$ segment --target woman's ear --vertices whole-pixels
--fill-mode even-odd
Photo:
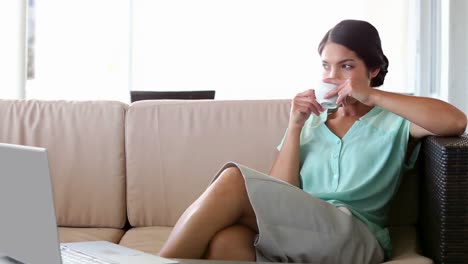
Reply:
[[[375,77],[379,74],[380,70],[380,68],[377,68],[373,70],[370,72],[370,79],[374,78]]]

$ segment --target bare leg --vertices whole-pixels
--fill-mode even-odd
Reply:
[[[254,233],[258,233],[258,228],[256,222],[256,217],[249,201],[245,187],[244,179],[237,168],[232,167],[223,171],[222,173],[188,209],[184,212],[177,222],[166,243],[159,253],[160,256],[171,258],[201,258],[206,250],[209,243],[216,233],[234,224],[242,224],[251,229]]]
[[[231,260],[256,261],[256,252],[254,246],[253,246],[256,233],[249,228],[242,225],[233,225],[216,233],[211,241],[205,254],[204,258],[214,260]]]

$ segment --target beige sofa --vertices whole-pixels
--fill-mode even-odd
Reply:
[[[44,147],[48,149],[56,213],[61,242],[96,240],[107,240],[132,248],[156,254],[167,238],[174,224],[185,208],[201,194],[220,167],[227,161],[236,161],[267,173],[276,154],[276,146],[282,137],[288,122],[290,100],[214,101],[141,101],[128,105],[120,102],[100,101],[77,102],[57,101],[26,101],[0,100],[0,142]],[[390,217],[390,227],[395,256],[389,263],[432,263],[431,259],[421,256],[417,230],[418,216],[418,174],[414,173],[405,176]]]

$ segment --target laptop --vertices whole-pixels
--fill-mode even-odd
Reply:
[[[97,263],[110,263],[114,264],[141,263],[149,264],[166,263],[177,263],[177,261],[149,254],[104,241],[65,243],[60,244],[58,240],[58,234],[48,162],[47,151],[43,148],[6,144],[0,143],[0,264],[7,263],[22,264],[20,263],[36,264]],[[73,257],[78,262],[73,262]]]

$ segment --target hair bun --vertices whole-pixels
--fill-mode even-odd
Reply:
[[[383,62],[381,66],[380,65],[380,70],[377,76],[371,79],[371,87],[378,87],[384,84],[385,77],[388,72],[389,61],[385,55],[383,55]]]

